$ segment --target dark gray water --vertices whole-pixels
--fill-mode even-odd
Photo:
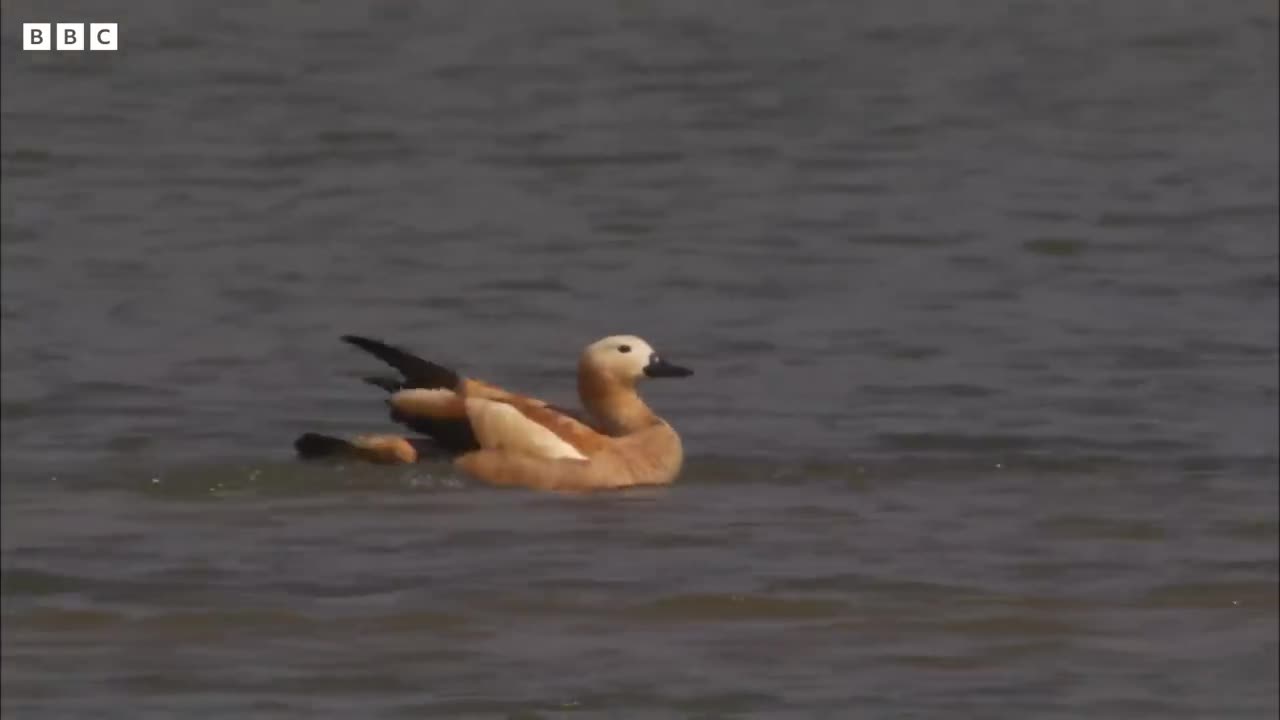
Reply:
[[[4,3],[3,8],[3,708],[5,718],[331,717],[1270,718],[1277,712],[1277,319],[1277,6],[1275,2],[577,2],[535,3]],[[649,389],[649,398],[682,433],[691,458],[679,484],[662,490],[566,498],[475,486],[439,463],[396,469],[300,466],[288,445],[304,429],[343,433],[390,428],[378,397],[355,379],[375,366],[336,339],[347,331],[385,337],[483,378],[569,402],[577,350],[604,333],[637,332],[698,375]],[[117,53],[23,53],[21,21],[119,21]]]

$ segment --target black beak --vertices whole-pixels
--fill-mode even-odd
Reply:
[[[662,359],[656,354],[650,356],[649,362],[645,367],[643,371],[646,376],[652,378],[663,378],[686,377],[692,375],[693,371],[689,369],[669,363]]]

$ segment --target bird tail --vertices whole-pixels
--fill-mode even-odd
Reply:
[[[355,454],[357,448],[348,441],[340,438],[314,433],[305,433],[297,438],[294,443],[294,447],[299,457],[305,459],[314,459],[340,457]]]
[[[388,465],[414,463],[439,453],[437,444],[428,438],[408,438],[395,435],[360,435],[348,440],[315,433],[306,433],[295,440],[294,447],[301,459],[356,459],[378,464]]]

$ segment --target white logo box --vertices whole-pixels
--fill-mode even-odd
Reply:
[[[86,23],[23,23],[23,49],[29,51],[46,51],[56,49],[62,51],[82,51],[86,49],[93,51],[114,51],[118,49],[118,23],[88,23],[86,28]]]

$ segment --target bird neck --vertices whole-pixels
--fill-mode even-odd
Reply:
[[[633,384],[626,384],[604,375],[588,372],[580,372],[578,382],[580,398],[584,407],[603,427],[608,434],[618,436],[630,434],[654,425],[661,421],[638,395]]]

